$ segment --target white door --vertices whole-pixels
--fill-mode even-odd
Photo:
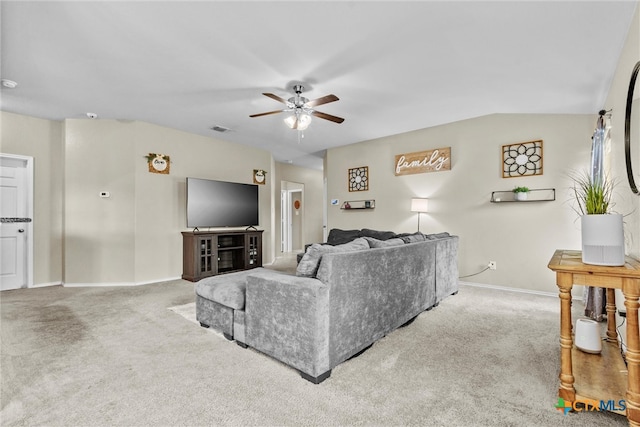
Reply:
[[[32,171],[32,158],[20,156],[6,155],[0,155],[0,290],[6,290],[27,287],[30,283],[31,266],[30,257],[30,247],[32,231]]]

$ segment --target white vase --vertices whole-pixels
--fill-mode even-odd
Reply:
[[[623,219],[622,214],[600,214],[596,215],[584,215],[581,217],[582,237],[582,262],[586,264],[609,266],[621,266],[625,264],[624,242]]]
[[[516,192],[515,195],[515,199],[518,201],[522,201],[527,200],[528,196],[528,192]]]

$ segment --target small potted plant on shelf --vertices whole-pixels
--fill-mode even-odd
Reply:
[[[515,199],[519,201],[522,201],[527,200],[529,191],[530,191],[528,187],[524,186],[518,186],[520,187],[516,187],[512,190],[515,195]]]
[[[582,262],[588,264],[615,266],[624,265],[625,260],[624,247],[624,241],[623,218],[622,214],[614,213],[612,209],[614,205],[612,201],[614,182],[607,177],[600,179],[594,179],[586,172],[572,176],[574,183],[572,190],[577,203],[577,208],[574,208],[581,218],[582,249]]]

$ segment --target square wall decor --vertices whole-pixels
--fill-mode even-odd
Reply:
[[[359,191],[368,191],[368,169],[367,165],[362,167],[352,168],[348,170],[348,187],[350,192]]]
[[[535,141],[504,145],[502,147],[502,174],[503,178],[520,177],[524,176],[543,175],[543,140],[537,140]]]
[[[150,153],[147,157],[148,167],[148,171],[152,173],[165,174],[170,174],[170,156],[162,154]]]

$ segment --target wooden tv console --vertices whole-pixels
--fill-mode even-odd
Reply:
[[[625,266],[615,267],[582,264],[582,252],[570,250],[556,250],[547,267],[556,273],[556,282],[559,289],[561,325],[560,330],[561,365],[558,397],[568,402],[591,402],[595,405],[601,401],[625,402],[626,407],[612,410],[627,417],[630,426],[640,426],[640,347],[638,315],[640,292],[640,261],[627,257]],[[601,354],[588,354],[574,348],[571,312],[571,289],[574,284],[607,288],[607,333]],[[626,367],[619,349],[615,324],[615,289],[620,289],[624,295],[627,313],[626,354]]]
[[[262,230],[246,231],[200,231],[182,232],[183,238],[183,279],[195,282],[209,276],[250,269],[262,266]]]

